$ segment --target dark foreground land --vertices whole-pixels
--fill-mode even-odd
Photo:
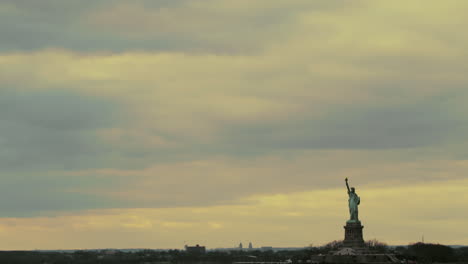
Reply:
[[[161,264],[165,263],[184,264],[229,264],[239,262],[276,262],[299,263],[310,263],[310,256],[317,254],[325,254],[331,250],[337,249],[340,245],[340,241],[335,241],[324,246],[318,247],[312,247],[296,250],[265,251],[255,250],[210,251],[203,254],[190,254],[184,251],[178,250],[158,251],[160,250],[143,250],[132,252],[128,252],[116,250],[105,250],[62,252],[24,251],[6,251],[0,252],[0,264],[7,264],[26,263],[31,264],[39,263],[42,264],[64,264],[75,263],[79,264],[98,263],[106,264],[109,263],[157,263]],[[407,246],[401,246],[392,248],[380,243],[371,243],[372,249],[381,253],[387,253],[391,252],[397,255],[399,259],[406,261],[402,263],[468,263],[468,247],[464,247],[454,248],[442,245],[417,243]]]

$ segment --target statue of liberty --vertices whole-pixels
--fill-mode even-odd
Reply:
[[[358,206],[360,203],[360,198],[355,192],[355,188],[353,187],[350,188],[348,184],[348,178],[345,179],[347,190],[348,190],[349,200],[348,199],[349,205],[350,219],[346,222],[351,223],[360,223],[359,219],[358,218]]]

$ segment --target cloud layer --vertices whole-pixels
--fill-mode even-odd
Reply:
[[[105,222],[120,218],[109,211],[138,218],[156,212],[151,221],[165,213],[181,219],[190,218],[191,207],[204,210],[211,216],[198,222],[205,228],[219,229],[226,226],[224,212],[240,210],[254,197],[296,197],[294,204],[305,198],[301,193],[322,193],[342,185],[345,177],[351,178],[356,187],[370,194],[390,185],[398,195],[425,190],[421,195],[427,195],[440,184],[448,192],[434,194],[443,201],[466,177],[468,120],[466,116],[468,55],[466,49],[468,38],[457,30],[468,25],[463,10],[464,1],[447,1],[443,3],[355,1],[347,4],[337,1],[193,1],[44,1],[40,4],[14,0],[0,3],[0,34],[5,40],[0,43],[0,190],[6,202],[0,206],[5,232],[14,232],[11,223],[19,223],[25,228],[40,217],[51,216],[47,223],[63,223],[67,228],[53,231],[64,237],[71,232],[69,221],[87,221],[88,214]],[[443,215],[444,226],[460,224],[458,213],[467,205],[445,206],[439,203],[437,210],[423,200],[415,199],[414,206],[420,214]],[[309,229],[308,219],[313,215],[317,225],[335,219],[340,224],[347,216],[336,215],[334,205],[318,200],[331,210],[329,219],[314,210],[306,217],[307,206],[293,211],[298,228]],[[406,211],[394,219],[368,219],[382,226],[370,232],[377,235],[390,224],[404,232],[421,224],[404,218]],[[195,239],[196,233],[184,238],[173,227],[194,227],[190,221],[169,219],[154,229],[180,240]],[[274,226],[266,226],[261,242],[268,243],[268,228],[287,232],[291,222],[279,220]],[[91,245],[84,232],[82,239],[65,247],[108,247],[108,240]],[[382,232],[391,243],[409,242],[411,238]],[[231,223],[230,232],[259,230],[259,228],[240,224]],[[292,244],[309,243],[302,233],[283,241]],[[435,218],[424,224],[427,230],[438,230],[442,221]],[[468,243],[457,236],[452,238],[436,233],[441,241]],[[213,233],[205,238],[215,245],[227,245]],[[274,209],[268,203],[268,216],[274,211],[289,212],[288,206]],[[320,233],[313,242],[337,239]],[[156,244],[157,238],[149,238],[134,246]],[[17,242],[17,249],[35,246]],[[103,232],[112,232],[112,227],[99,226]],[[389,198],[377,195],[373,200]],[[56,247],[52,240],[46,247]],[[168,247],[178,246],[175,240]]]

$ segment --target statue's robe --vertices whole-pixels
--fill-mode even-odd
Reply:
[[[360,198],[356,193],[352,192],[348,192],[349,196],[349,202],[350,220],[353,221],[359,221],[358,218],[358,206],[360,203]]]

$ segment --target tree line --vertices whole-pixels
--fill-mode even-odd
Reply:
[[[37,263],[44,264],[83,264],[94,263],[105,264],[120,263],[173,264],[230,264],[234,262],[247,262],[262,261],[266,262],[285,261],[289,260],[293,263],[306,263],[310,259],[312,255],[325,254],[342,247],[342,241],[333,241],[321,246],[311,246],[296,250],[263,251],[257,250],[251,250],[209,251],[203,254],[189,253],[183,250],[169,250],[165,251],[153,250],[144,250],[133,252],[127,252],[115,250],[89,251],[61,252],[17,251],[6,251],[0,252],[0,263],[11,264],[20,264],[24,263],[33,264]],[[468,247],[453,248],[445,245],[437,244],[417,243],[406,246],[390,247],[384,243],[374,240],[366,241],[367,246],[373,251],[379,253],[391,253],[396,255],[399,259],[411,262],[424,263],[468,263]]]

